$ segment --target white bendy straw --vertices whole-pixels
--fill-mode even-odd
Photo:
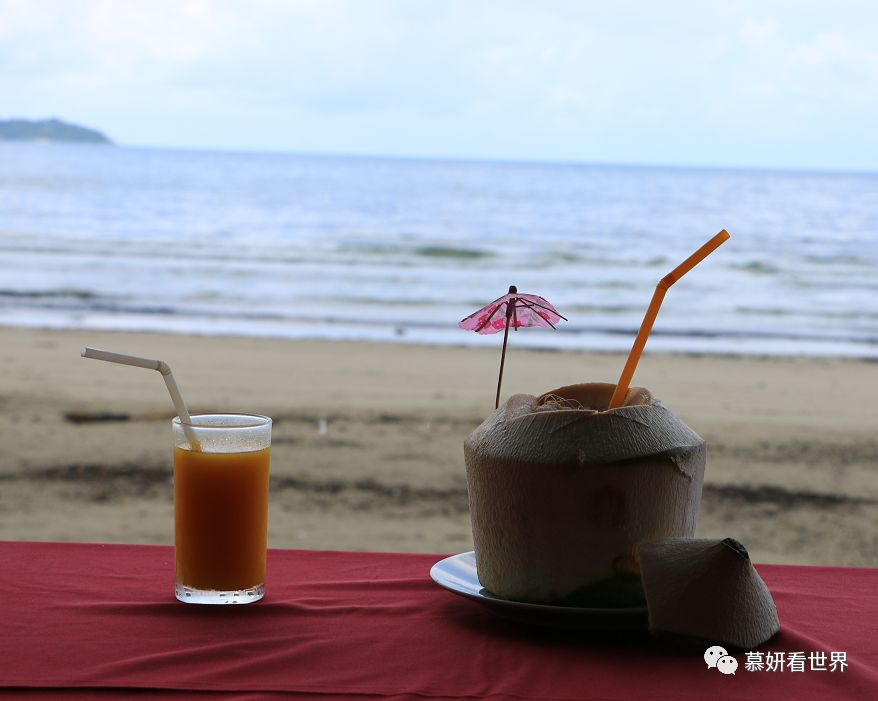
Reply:
[[[82,357],[149,369],[158,371],[162,376],[171,397],[174,406],[179,416],[182,428],[191,448],[195,451],[200,451],[200,443],[196,437],[193,429],[190,415],[168,364],[164,361],[151,359],[87,347],[82,347],[81,352]]]

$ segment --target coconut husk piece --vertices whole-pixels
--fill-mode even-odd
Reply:
[[[650,631],[655,634],[702,643],[716,644],[751,650],[770,639],[780,628],[776,607],[767,586],[753,566],[746,548],[735,539],[711,540],[672,538],[641,545],[638,552],[643,586],[646,595]]]
[[[644,603],[635,551],[637,544],[674,536],[692,536],[700,500],[706,454],[705,441],[643,388],[631,388],[622,407],[607,411],[614,384],[592,383],[558,388],[538,397],[524,394],[513,395],[469,436],[464,445],[471,517],[478,575],[482,585],[497,596],[515,601],[582,606],[630,606]]]

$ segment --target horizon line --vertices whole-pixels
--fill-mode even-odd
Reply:
[[[873,176],[878,175],[878,166],[871,169],[864,168],[805,166],[686,163],[587,160],[516,157],[462,156],[427,154],[408,154],[350,153],[326,151],[312,151],[280,148],[275,150],[255,147],[166,145],[123,143],[111,140],[109,144],[84,143],[61,141],[25,141],[0,139],[0,144],[19,144],[60,145],[121,148],[125,149],[206,153],[218,153],[236,155],[293,156],[310,158],[345,159],[453,163],[468,164],[571,167],[628,168],[757,172],[823,175],[840,175]]]
[[[860,175],[871,176],[878,175],[878,165],[871,169],[843,168],[839,167],[829,168],[814,166],[799,167],[793,166],[727,165],[719,164],[675,163],[658,162],[566,160],[517,157],[460,156],[427,154],[403,154],[351,153],[286,149],[273,150],[250,147],[182,146],[136,144],[123,144],[112,142],[114,146],[125,148],[151,150],[207,152],[235,154],[294,156],[316,158],[360,159],[365,160],[415,161],[495,165],[523,165],[568,167],[645,168],[691,170],[718,170],[813,174],[818,175]]]

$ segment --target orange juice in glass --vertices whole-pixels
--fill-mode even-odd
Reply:
[[[263,416],[238,414],[193,414],[191,433],[199,444],[193,448],[178,417],[173,420],[174,448],[175,562],[176,579],[175,593],[180,602],[205,604],[250,603],[264,597],[267,538],[271,419]]]

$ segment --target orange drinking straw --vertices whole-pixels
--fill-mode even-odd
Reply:
[[[656,288],[630,352],[608,407],[608,409],[618,408],[623,404],[631,381],[667,290],[677,281],[715,250],[730,237],[726,230],[722,230],[703,245],[667,275],[661,279]]]

